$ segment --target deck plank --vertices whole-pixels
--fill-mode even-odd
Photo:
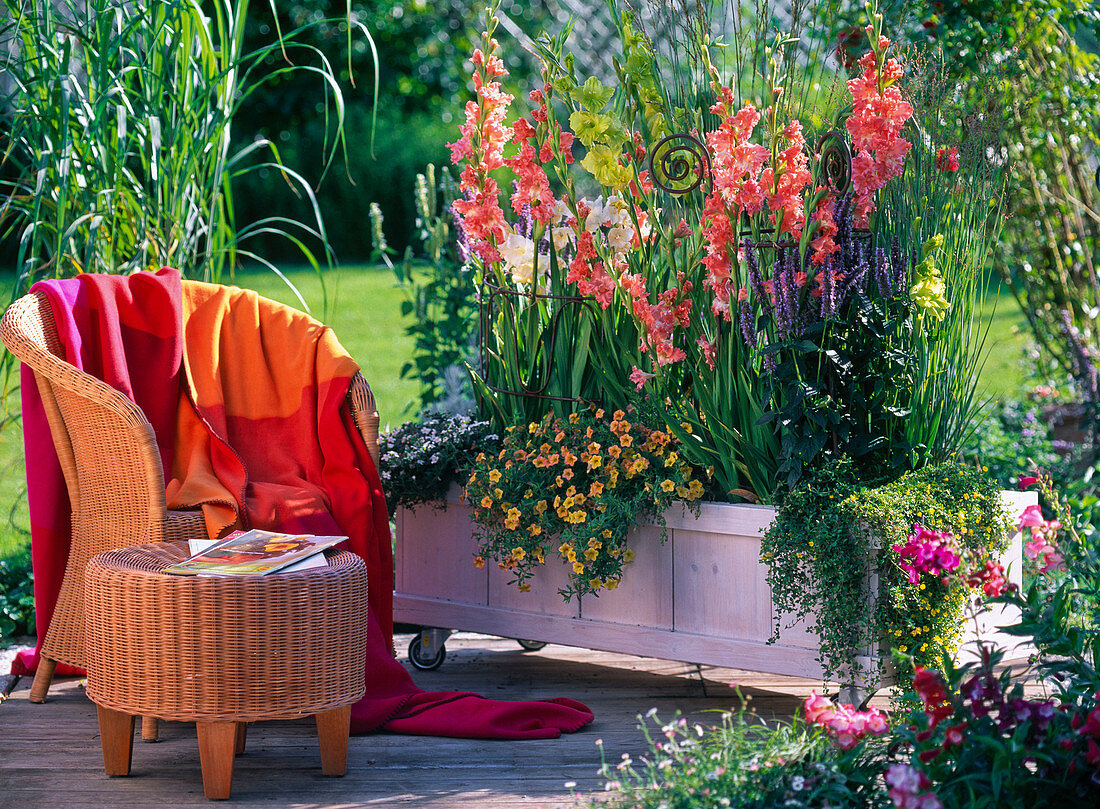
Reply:
[[[578,733],[543,741],[486,741],[377,734],[351,738],[346,777],[323,778],[312,720],[250,724],[247,751],[236,760],[231,801],[235,807],[285,806],[300,809],[350,809],[354,807],[423,807],[427,809],[552,809],[573,805],[565,782],[575,782],[577,791],[600,791],[598,738],[603,740],[608,761],[617,761],[624,752],[636,757],[645,749],[636,718],[653,707],[666,719],[680,711],[705,724],[714,724],[716,712],[736,706],[736,693],[729,684],[739,682],[755,710],[766,716],[789,716],[816,683],[808,680],[715,668],[552,645],[536,652],[523,652],[513,640],[459,634],[448,640],[447,662],[436,672],[413,672],[416,683],[427,689],[475,691],[498,699],[542,699],[564,695],[586,702],[596,714],[595,723]],[[28,703],[30,678],[23,678],[0,710],[6,745],[0,756],[0,807],[64,806],[79,809],[98,807],[209,807],[203,795],[195,728],[185,723],[161,722],[161,741],[152,745],[135,739],[131,777],[111,779],[104,775],[94,708],[76,680],[58,680],[44,706]],[[402,659],[408,635],[396,641]]]

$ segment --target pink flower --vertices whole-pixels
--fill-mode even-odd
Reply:
[[[703,358],[709,369],[714,370],[716,366],[716,346],[714,342],[708,341],[703,337],[698,337],[697,344],[702,354]]]
[[[902,99],[900,91],[894,84],[902,74],[901,64],[895,59],[882,59],[890,40],[880,36],[878,43],[872,42],[872,50],[858,61],[863,71],[861,76],[848,81],[848,87],[853,99],[853,111],[846,124],[856,151],[853,161],[852,182],[855,195],[857,227],[867,227],[867,215],[875,208],[874,195],[890,179],[901,175],[911,144],[899,135],[900,131],[913,112],[912,106]]]
[[[468,162],[461,174],[460,188],[465,196],[452,204],[473,252],[486,262],[500,261],[500,255],[495,246],[505,238],[506,224],[499,203],[499,187],[489,173],[504,165],[503,150],[515,131],[503,125],[513,96],[501,91],[500,84],[493,79],[507,74],[502,61],[495,54],[498,43],[490,39],[487,44],[488,54],[477,49],[471,59],[475,67],[474,82],[479,102],[468,101],[465,108],[465,123],[460,127],[461,137],[450,145],[452,161],[456,165],[463,161]]]
[[[1020,476],[1018,483],[1018,489],[1023,490],[1035,484],[1038,480],[1037,476]]]
[[[912,584],[918,583],[920,574],[925,573],[935,576],[942,576],[958,569],[961,563],[958,548],[953,536],[948,532],[937,532],[916,523],[913,528],[914,532],[907,539],[906,543],[892,546],[892,548],[900,557],[899,566],[908,573],[908,581]]]
[[[630,381],[636,384],[636,388],[639,392],[647,382],[655,377],[655,374],[645,372],[635,366],[634,366],[630,375],[629,376]]]
[[[942,804],[933,793],[921,793],[931,787],[931,782],[920,770],[910,764],[893,764],[886,770],[885,779],[889,789],[889,795],[895,807],[902,809],[942,809]]]
[[[1027,528],[1045,528],[1047,523],[1042,514],[1040,506],[1036,505],[1029,505],[1023,511],[1018,520],[1017,527],[1021,531]]]
[[[959,171],[958,146],[953,146],[948,149],[947,147],[940,147],[937,152],[935,164],[937,170],[946,173]]]
[[[889,729],[884,716],[877,708],[872,708],[865,712],[856,711],[852,705],[842,703],[836,704],[812,690],[811,695],[804,701],[803,710],[807,723],[823,725],[841,749],[848,750],[852,748],[867,734],[881,735]]]
[[[807,697],[803,706],[804,714],[807,721],[812,724],[824,724],[833,718],[836,712],[836,707],[830,700],[823,696],[816,693],[816,690],[812,690],[810,697]]]
[[[966,722],[964,721],[955,725],[948,727],[945,733],[944,747],[961,745],[964,737],[964,731],[966,727]]]

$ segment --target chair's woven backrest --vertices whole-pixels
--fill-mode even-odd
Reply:
[[[105,550],[163,540],[168,519],[165,503],[163,473],[152,427],[139,408],[120,392],[62,360],[53,317],[46,296],[34,292],[12,303],[0,321],[0,338],[8,349],[33,370],[63,472],[72,508],[72,538],[66,572],[44,648],[52,659],[83,666],[83,570],[89,558]]]

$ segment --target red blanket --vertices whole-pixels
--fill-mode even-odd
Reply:
[[[69,361],[131,396],[153,422],[165,467],[170,508],[202,508],[210,536],[249,527],[349,535],[348,548],[363,557],[368,567],[370,628],[366,666],[367,696],[352,708],[352,732],[386,731],[477,738],[552,738],[588,725],[593,716],[584,705],[569,699],[521,703],[493,702],[469,693],[420,691],[392,652],[392,560],[388,520],[378,474],[348,411],[345,394],[357,367],[325,326],[245,290],[181,281],[173,269],[127,277],[87,275],[36,285],[50,296]],[[44,636],[64,568],[68,506],[60,473],[46,474],[47,464],[28,464],[39,637]],[[33,412],[37,395],[34,383],[23,385],[26,441],[29,459],[53,452],[47,424]],[[24,656],[12,670],[26,673],[35,662]]]

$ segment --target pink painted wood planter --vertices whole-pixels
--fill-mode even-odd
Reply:
[[[817,637],[801,626],[785,630],[775,644],[768,645],[775,617],[764,564],[759,561],[761,537],[774,518],[773,507],[704,503],[699,517],[677,506],[666,513],[667,539],[662,545],[659,526],[639,525],[628,540],[636,555],[617,590],[564,602],[556,591],[568,580],[565,563],[548,562],[532,581],[531,592],[522,592],[507,584],[508,574],[489,564],[482,570],[472,564],[478,545],[470,508],[460,502],[458,489],[453,489],[445,508],[400,509],[396,516],[397,536],[394,604],[396,620],[428,627],[461,630],[695,663],[820,679]],[[1001,561],[1009,568],[1011,581],[1020,583],[1021,539],[1017,532]],[[1003,493],[1013,516],[1037,500],[1034,493]],[[983,638],[1012,617],[997,611],[982,615]]]

